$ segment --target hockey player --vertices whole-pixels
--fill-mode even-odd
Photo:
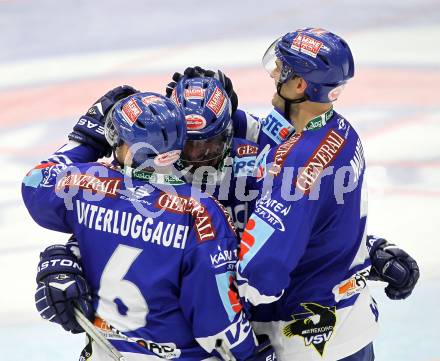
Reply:
[[[254,176],[258,175],[258,169],[254,169],[256,164],[264,159],[269,148],[276,147],[287,139],[294,131],[294,126],[282,116],[280,111],[275,109],[265,118],[260,118],[238,109],[238,98],[233,88],[231,80],[220,71],[215,72],[197,67],[187,67],[183,75],[177,72],[173,76],[173,81],[169,83],[166,89],[167,96],[171,98],[182,107],[187,118],[188,132],[188,140],[182,155],[185,165],[192,165],[192,171],[205,176],[205,184],[209,179],[213,180],[213,185],[205,186],[228,210],[240,235],[248,218],[249,211],[255,198],[254,191]],[[419,269],[415,260],[403,250],[379,237],[367,235],[366,245],[370,255],[372,267],[367,279],[387,282],[385,292],[390,299],[398,300],[407,298],[412,292],[419,277]],[[231,104],[233,131],[234,136],[231,142],[230,120],[226,105],[220,116],[215,115],[207,105],[214,93],[208,84],[215,84],[226,92]],[[211,147],[216,151],[215,157],[205,152]],[[209,175],[199,167],[209,165]],[[188,180],[195,184],[199,181],[189,176]],[[267,67],[269,62],[266,55],[263,60]],[[261,148],[265,150],[257,157]],[[207,90],[193,90],[201,87]],[[214,78],[213,83],[208,81]]]
[[[295,130],[281,145],[269,151],[261,165],[265,176],[261,196],[243,234],[238,267],[238,287],[241,295],[253,305],[253,318],[258,330],[269,334],[281,360],[297,359],[306,360],[374,360],[372,341],[376,335],[378,316],[377,307],[364,281],[370,267],[370,262],[366,248],[366,232],[367,204],[364,177],[365,163],[360,139],[352,126],[333,110],[332,103],[337,98],[346,82],[354,75],[354,64],[351,52],[344,40],[334,34],[321,29],[302,29],[287,34],[273,43],[264,58],[272,57],[277,66],[272,72],[277,88],[273,103],[291,122]]]
[[[272,103],[290,120],[284,128],[274,122],[270,131],[281,145],[265,154],[261,159],[261,168],[266,176],[262,181],[262,194],[242,236],[238,280],[240,293],[253,305],[252,316],[259,332],[269,334],[280,359],[323,360],[373,360],[374,356],[371,342],[375,334],[378,315],[377,307],[369,294],[365,279],[369,272],[370,261],[366,249],[366,206],[364,176],[365,165],[361,143],[353,127],[341,116],[332,110],[332,102],[336,100],[344,84],[354,73],[353,59],[348,45],[339,37],[322,29],[301,29],[276,40],[268,51],[277,62],[272,74],[276,81],[277,91]],[[411,292],[418,277],[418,269],[414,261],[405,254],[394,253],[383,241],[373,242],[373,259],[376,255],[384,267],[378,270],[386,274],[387,266],[402,264],[406,265],[403,283],[390,284],[394,290],[388,296],[404,299]],[[246,135],[261,144],[270,143],[260,137],[264,122],[255,123],[255,127],[246,129]],[[399,287],[407,288],[399,294]]]
[[[78,122],[70,136],[70,142],[28,173],[23,182],[22,191],[25,204],[34,220],[43,227],[73,234],[77,240],[64,245],[51,246],[41,253],[37,276],[36,305],[43,317],[60,324],[68,331],[82,332],[73,315],[73,304],[77,305],[102,330],[113,345],[129,360],[148,360],[169,359],[194,360],[209,359],[225,348],[238,360],[266,358],[272,355],[270,347],[262,349],[256,347],[255,336],[231,286],[234,275],[237,242],[232,223],[215,199],[197,196],[190,186],[173,174],[173,164],[179,157],[186,135],[185,119],[181,110],[167,98],[154,93],[137,93],[131,88],[119,87],[103,96]],[[91,341],[83,351],[83,359],[106,360],[102,350]],[[109,165],[95,162],[99,157],[109,152],[111,144],[116,162]],[[228,256],[228,262],[215,262],[219,253]],[[112,105],[111,110],[104,125],[103,118]]]
[[[248,205],[250,186],[252,179],[258,147],[255,143],[233,136],[232,121],[231,117],[232,105],[228,96],[219,80],[212,77],[200,77],[190,78],[182,77],[175,87],[168,89],[167,95],[181,107],[185,114],[187,125],[187,140],[181,156],[180,167],[186,170],[186,179],[194,185],[214,196],[224,205],[232,217],[235,225],[241,235],[248,217]]]

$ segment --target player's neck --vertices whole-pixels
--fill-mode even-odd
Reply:
[[[300,130],[304,129],[309,122],[314,118],[324,113],[332,108],[332,103],[323,103],[306,102],[298,104],[291,112],[290,121],[294,125],[295,129]]]

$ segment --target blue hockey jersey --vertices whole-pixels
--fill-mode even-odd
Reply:
[[[239,109],[233,114],[234,134],[238,137],[257,143],[261,151],[267,144],[271,147],[276,146],[280,144],[289,138],[289,136],[295,132],[293,125],[287,120],[274,108],[266,117],[261,118]]]
[[[239,293],[251,305],[250,309],[255,332],[269,334],[278,356],[282,360],[337,360],[352,354],[371,342],[377,331],[378,310],[370,295],[366,281],[369,272],[370,264],[366,243],[367,198],[365,178],[365,164],[361,141],[350,123],[336,112],[330,110],[311,121],[303,131],[297,132],[276,110],[263,120],[238,110],[234,120],[237,134],[257,142],[260,148],[265,148],[256,161],[260,171],[260,194],[241,239],[237,277]]]
[[[57,231],[75,234],[85,276],[91,287],[97,318],[95,322],[114,346],[130,360],[149,360],[162,359],[199,360],[212,358],[216,341],[221,339],[237,359],[244,360],[255,352],[255,337],[232,285],[235,275],[237,241],[232,222],[218,202],[175,177],[145,172],[137,172],[128,168],[123,170],[116,166],[96,163],[97,155],[91,147],[70,142],[49,159],[31,170],[23,180],[22,192],[24,201],[32,217],[39,225]],[[99,348],[94,348],[91,360],[100,359]]]
[[[256,160],[259,149],[256,143],[240,138],[234,138],[232,142],[231,149],[227,157],[224,161],[225,165],[222,170],[222,177],[221,181],[216,181],[212,186],[208,184],[203,190],[211,194],[223,204],[232,218],[235,226],[240,235],[243,231],[249,215],[248,210],[250,203],[256,199],[258,193],[255,187],[254,173]]]

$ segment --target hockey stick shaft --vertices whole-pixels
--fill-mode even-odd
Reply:
[[[75,317],[78,323],[93,340],[100,347],[106,352],[106,354],[116,361],[124,361],[125,359],[123,355],[99,332],[96,328],[84,315],[76,306],[74,309]]]

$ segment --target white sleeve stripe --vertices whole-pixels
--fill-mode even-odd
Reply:
[[[50,307],[51,306],[47,306],[47,307],[39,312],[40,315],[45,311],[49,309]]]
[[[246,116],[247,129],[246,130],[246,139],[250,141],[257,142],[260,130],[260,125],[261,125],[260,121],[256,119],[246,112],[245,114]]]
[[[196,337],[196,340],[203,349],[210,353],[216,349],[216,344],[219,339],[223,341],[223,343],[228,349],[232,349],[244,341],[252,330],[249,324],[249,320],[245,319],[244,318],[241,312],[237,320],[231,324],[225,329],[217,334],[205,337]],[[229,333],[238,337],[231,342],[227,335]]]
[[[269,296],[262,294],[254,287],[249,284],[247,279],[241,277],[239,273],[237,273],[237,281],[245,281],[244,283],[236,285],[238,289],[240,295],[249,301],[252,305],[256,306],[260,304],[266,304],[274,302],[281,298],[284,293],[283,289],[279,296]]]
[[[45,296],[41,298],[35,302],[36,304],[45,299],[46,299],[46,296]]]

